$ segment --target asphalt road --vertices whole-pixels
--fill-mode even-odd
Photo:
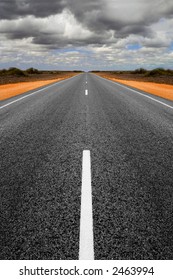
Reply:
[[[94,239],[94,249],[95,259],[151,259],[173,259],[173,103],[157,97],[155,99],[172,107],[168,107],[151,99],[147,98],[145,94],[140,95],[128,88],[114,83],[91,74],[82,74],[73,78],[63,81],[20,100],[15,102],[19,97],[15,97],[0,103],[0,153],[1,157],[0,196],[0,259],[78,259],[79,249],[82,155],[83,150],[90,150],[91,155]],[[3,108],[8,102],[14,102]],[[87,87],[88,95],[84,95]]]

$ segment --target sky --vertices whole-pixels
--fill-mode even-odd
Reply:
[[[18,67],[22,69],[33,67],[38,69],[79,70],[89,71],[94,70],[131,70],[141,68],[151,69],[160,67],[173,69],[173,0],[0,0],[0,68]]]

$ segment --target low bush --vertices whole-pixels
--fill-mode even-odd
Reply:
[[[8,72],[7,71],[6,69],[2,69],[1,71],[0,69],[0,75],[4,75]]]
[[[154,76],[169,75],[173,75],[173,70],[161,68],[156,68],[148,72],[147,76]]]
[[[135,70],[131,73],[136,74],[146,74],[148,71],[147,70],[143,68],[140,68]]]
[[[25,75],[24,71],[21,70],[17,68],[13,67],[12,67],[8,69],[6,73],[6,74],[11,75],[21,76],[25,76]]]
[[[34,68],[30,68],[26,70],[26,73],[29,74],[39,74],[39,71],[36,69]]]

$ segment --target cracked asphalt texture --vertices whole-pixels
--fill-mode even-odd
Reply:
[[[82,74],[56,84],[51,87],[8,106],[0,110],[0,143],[1,165],[0,188],[0,259],[28,259],[32,260],[41,259],[78,259],[79,246],[82,152],[88,148],[91,152],[94,242],[95,259],[101,260],[120,259],[173,259],[173,110],[137,94],[118,85],[92,74]],[[0,103],[0,106],[18,98],[18,96]],[[173,106],[173,102],[155,98]],[[86,87],[89,94],[85,96]]]

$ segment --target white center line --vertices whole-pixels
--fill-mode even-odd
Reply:
[[[85,95],[88,95],[88,90],[86,88],[85,93]]]
[[[91,165],[90,152],[89,150],[85,150],[83,151],[82,172],[82,181],[81,200],[81,204],[80,225],[80,234],[79,255],[79,260],[94,260],[94,245],[93,230],[93,226],[92,205],[92,197],[91,176]]]

